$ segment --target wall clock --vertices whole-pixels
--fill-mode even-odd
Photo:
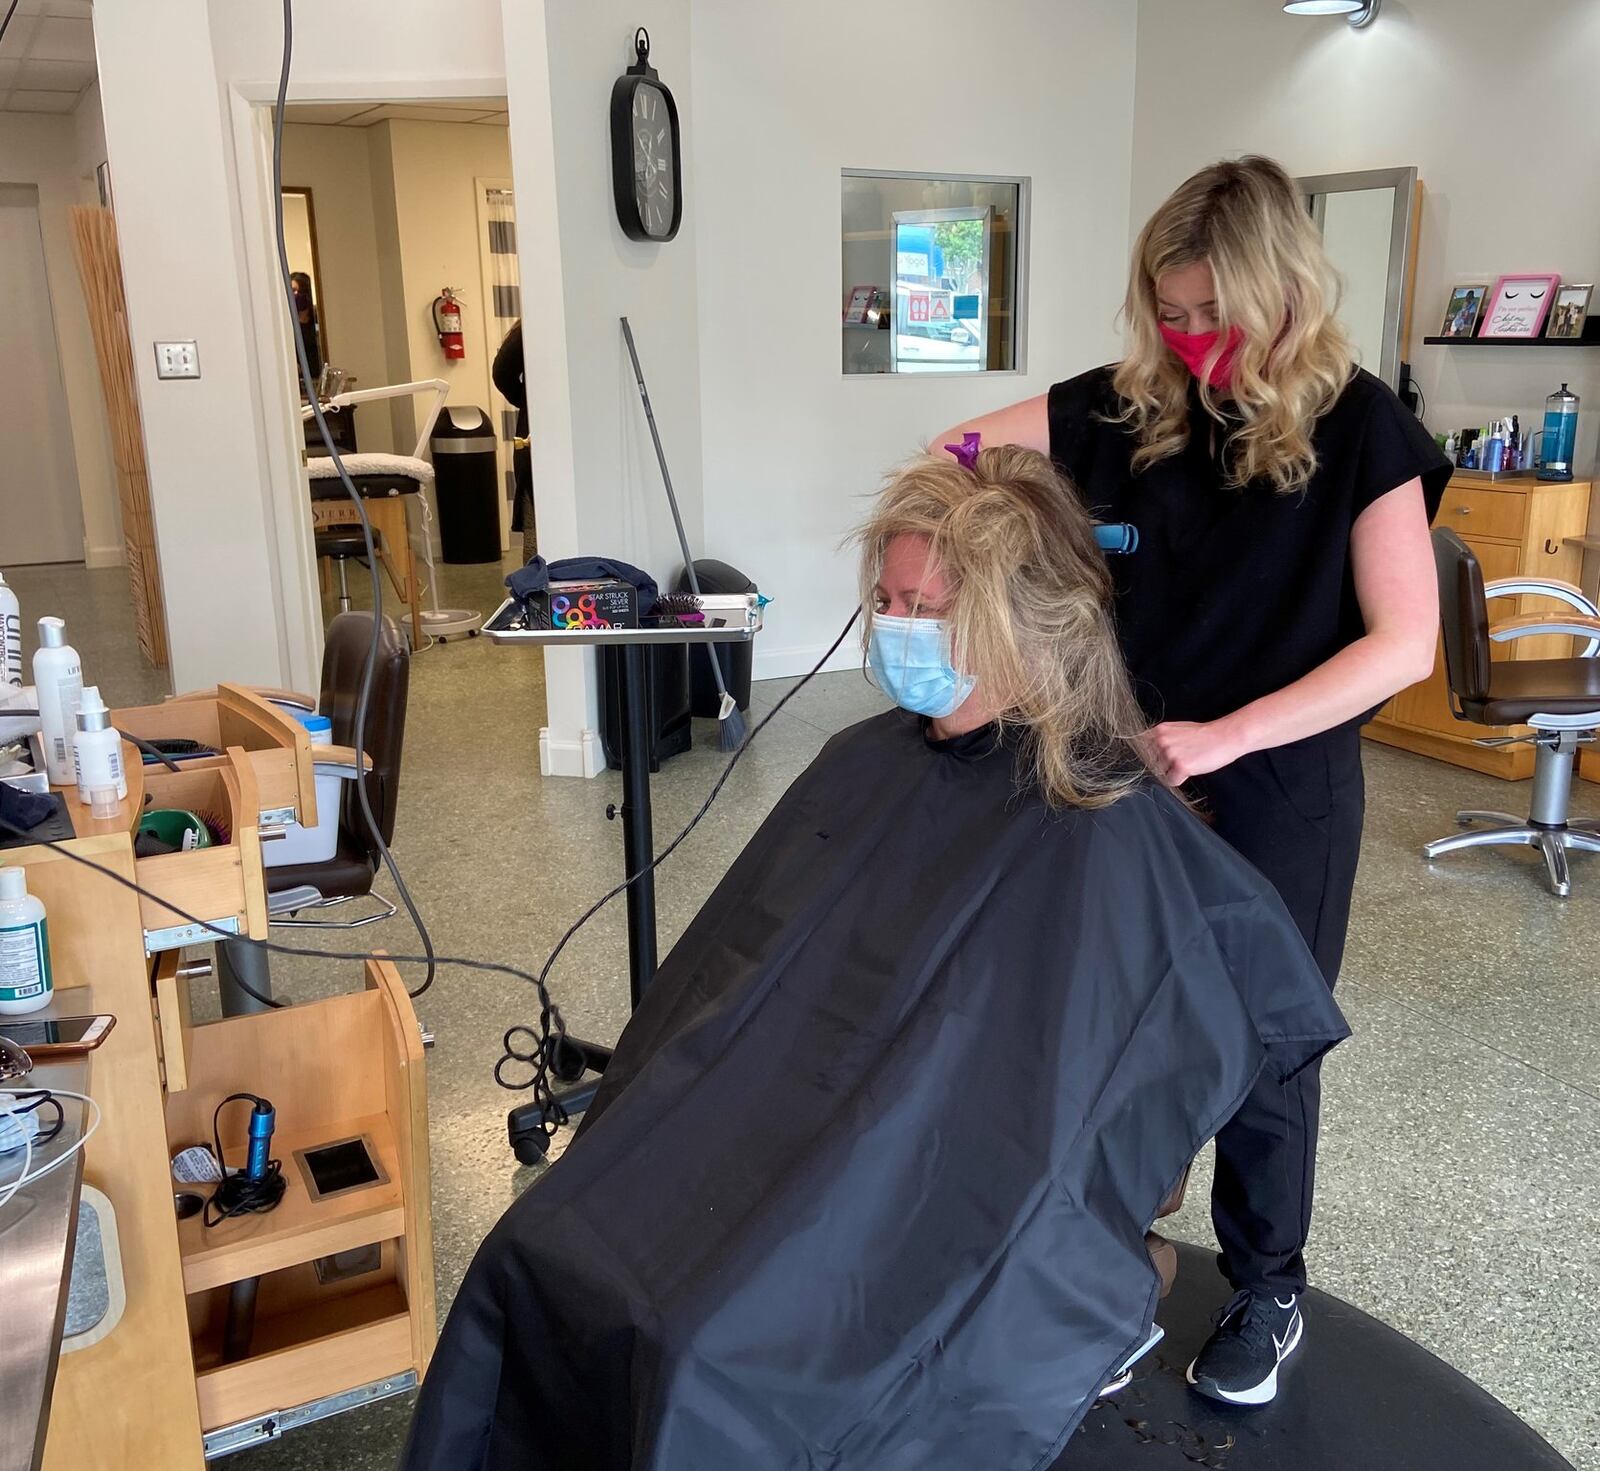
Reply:
[[[650,44],[648,32],[640,27],[635,36],[636,61],[613,85],[610,115],[614,200],[623,233],[634,240],[659,242],[674,239],[681,223],[683,207],[679,121],[674,98],[649,62]]]

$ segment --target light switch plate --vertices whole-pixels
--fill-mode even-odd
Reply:
[[[155,347],[158,379],[195,379],[201,376],[196,341],[156,342]]]

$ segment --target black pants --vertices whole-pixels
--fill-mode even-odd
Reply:
[[[1190,786],[1219,833],[1273,884],[1308,943],[1331,989],[1336,981],[1345,943],[1364,812],[1364,789],[1358,736],[1349,728],[1273,750],[1254,753]],[[1320,1096],[1319,1068],[1314,1063],[1285,1084],[1263,1077],[1217,1138],[1212,1214],[1226,1273],[1235,1286],[1285,1297],[1306,1287],[1304,1252],[1311,1216]]]

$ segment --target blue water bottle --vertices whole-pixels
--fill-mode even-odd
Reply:
[[[1563,383],[1559,391],[1547,397],[1537,473],[1537,479],[1549,481],[1570,481],[1574,479],[1573,466],[1576,444],[1579,397],[1568,390],[1567,384]]]

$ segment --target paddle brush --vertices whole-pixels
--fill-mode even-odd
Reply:
[[[623,316],[621,325],[649,427],[685,566],[685,573],[693,595],[697,600],[701,594],[691,554],[628,318]],[[719,655],[714,645],[707,643],[705,647],[719,694],[719,748],[725,752],[735,751],[743,745],[746,737],[745,722],[733,697],[728,690]]]

